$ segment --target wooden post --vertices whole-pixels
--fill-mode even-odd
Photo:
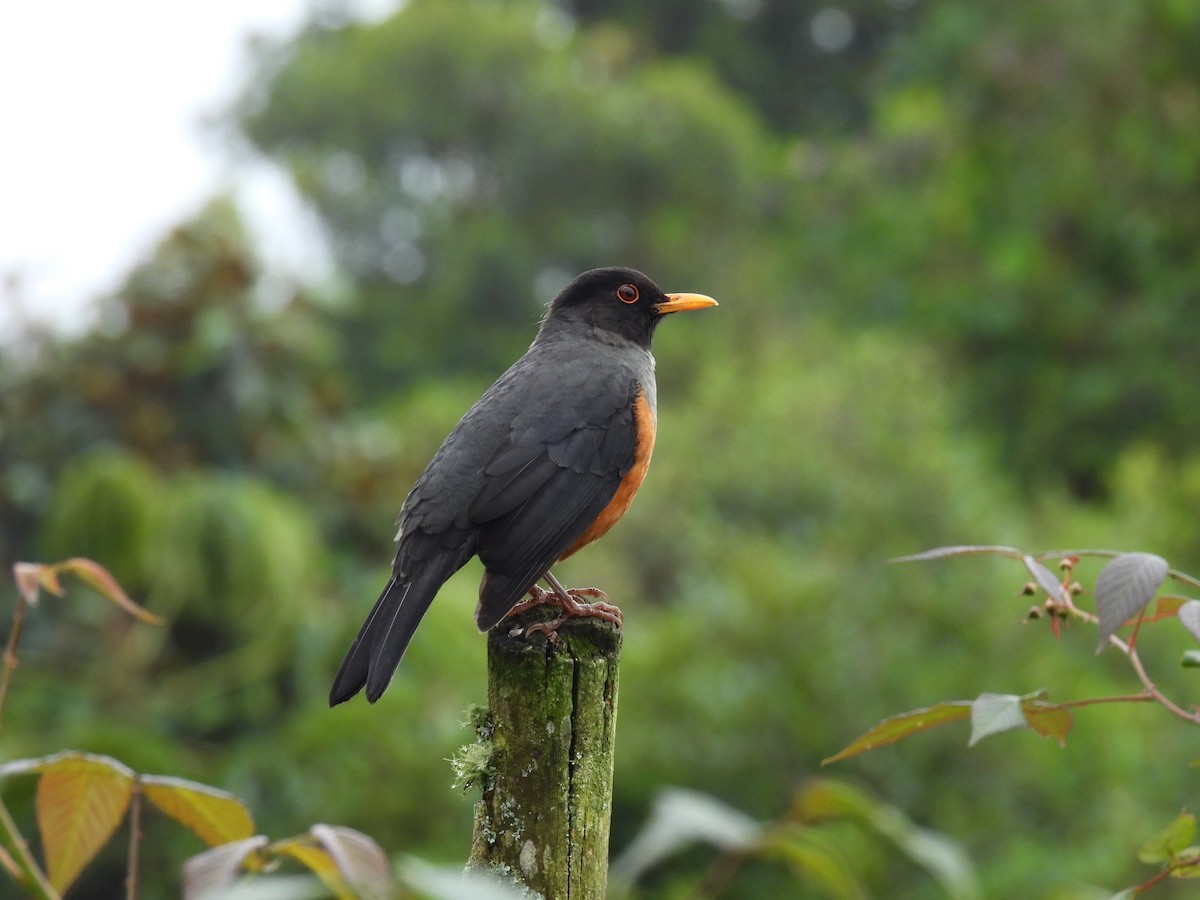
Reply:
[[[472,849],[468,867],[487,870],[516,881],[547,900],[598,900],[605,896],[611,809],[620,630],[594,617],[569,621],[559,631],[559,640],[551,643],[544,634],[524,635],[526,626],[552,616],[556,611],[542,607],[502,623],[488,635],[488,715],[478,727],[481,745],[488,746],[482,774],[483,798],[476,804]]]

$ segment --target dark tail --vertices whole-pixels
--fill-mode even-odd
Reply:
[[[368,701],[374,703],[385,691],[415,631],[441,583],[438,579],[431,586],[419,577],[407,582],[400,582],[393,578],[388,582],[350,647],[334,680],[329,699],[330,706],[334,706],[351,698],[365,687]]]

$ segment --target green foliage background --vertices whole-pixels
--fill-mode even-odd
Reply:
[[[130,592],[173,621],[163,633],[127,626],[98,605],[48,600],[31,621],[2,750],[6,759],[75,747],[236,791],[276,836],[325,820],[365,830],[391,850],[454,862],[465,857],[471,804],[452,792],[446,757],[468,737],[458,720],[483,694],[484,642],[469,623],[479,568],[472,564],[442,590],[384,701],[325,709],[327,684],[387,570],[392,519],[411,483],[458,416],[530,340],[542,304],[575,272],[598,264],[634,264],[669,288],[714,294],[721,309],[668,323],[658,334],[661,432],[650,482],[618,530],[558,573],[568,582],[601,584],[627,612],[613,848],[627,844],[662,785],[704,789],[763,819],[778,815],[818,762],[885,715],[944,699],[1050,688],[1055,700],[1132,690],[1120,660],[1091,657],[1093,635],[1073,630],[1057,642],[1030,624],[1010,571],[964,561],[924,568],[886,566],[885,559],[940,544],[1093,545],[1152,550],[1195,572],[1197,551],[1200,226],[1200,6],[1185,0],[1012,0],[1004,4],[846,0],[852,31],[843,47],[821,48],[810,30],[823,5],[766,0],[695,3],[410,2],[384,21],[360,24],[323,11],[293,43],[259,46],[255,75],[227,121],[242,144],[286,169],[320,217],[338,265],[334,282],[279,295],[278,279],[260,269],[232,202],[222,197],[165,236],[81,336],[10,335],[0,362],[0,562],[86,554],[109,566]],[[1189,800],[1194,740],[1157,708],[1088,710],[1064,750],[1024,733],[965,748],[965,733],[932,733],[838,766],[922,822],[964,842],[990,896],[1080,897],[1083,883],[1115,888],[1147,876],[1132,850]],[[882,896],[936,896],[930,881],[889,851],[867,843],[852,850],[872,890]],[[762,866],[738,876],[731,897],[783,896],[795,887],[783,871]],[[147,852],[166,894],[191,838],[151,835]],[[645,896],[676,896],[707,864],[699,854],[651,877]],[[1143,647],[1169,685],[1186,636],[1168,624]],[[120,882],[116,857],[92,873],[78,895]]]

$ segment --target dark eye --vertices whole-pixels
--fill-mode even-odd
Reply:
[[[635,285],[627,283],[619,287],[616,292],[617,298],[627,304],[634,304],[639,298],[639,293],[638,289]]]

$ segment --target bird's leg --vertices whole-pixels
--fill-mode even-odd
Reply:
[[[518,604],[509,612],[509,616],[517,615],[539,605],[547,604],[559,607],[563,612],[553,620],[528,626],[525,633],[542,632],[553,640],[557,638],[557,629],[571,618],[586,617],[600,618],[619,627],[623,624],[623,615],[618,607],[607,602],[607,594],[596,588],[566,589],[548,570],[544,577],[552,589],[548,591],[534,584],[529,591],[530,599]],[[583,597],[596,598],[591,602],[581,601]]]

